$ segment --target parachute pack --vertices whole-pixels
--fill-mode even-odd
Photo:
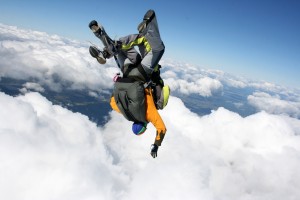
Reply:
[[[145,120],[146,112],[145,92],[144,89],[144,82],[135,80],[136,79],[130,78],[119,78],[117,82],[115,82],[113,94],[117,105],[119,109],[125,118],[130,121],[137,122],[142,122],[147,123],[146,118]]]
[[[145,97],[145,93],[144,88],[145,90],[146,85],[145,83],[149,81],[148,77],[142,66],[140,64],[137,66],[130,64],[125,66],[124,65],[123,77],[117,80],[114,85],[113,95],[115,99],[117,105],[119,109],[126,119],[130,121],[147,123],[145,118],[146,110]]]

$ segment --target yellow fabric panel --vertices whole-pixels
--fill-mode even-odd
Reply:
[[[116,104],[114,96],[112,96],[110,101],[110,105],[112,109],[120,113],[121,113],[118,107],[117,108],[117,104]]]
[[[135,40],[127,44],[123,44],[122,46],[122,50],[127,50],[133,47],[133,46],[144,45],[145,48],[147,52],[151,51],[151,47],[149,43],[145,37],[140,37]]]

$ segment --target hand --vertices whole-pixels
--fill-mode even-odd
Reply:
[[[150,153],[153,158],[156,158],[157,156],[158,146],[156,144],[152,144],[151,147],[151,153]]]

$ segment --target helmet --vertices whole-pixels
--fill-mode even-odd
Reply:
[[[134,122],[132,126],[132,130],[135,135],[140,135],[144,133],[146,131],[147,127],[147,123],[139,122]]]
[[[89,27],[91,30],[92,26],[96,25],[97,27],[98,25],[97,21],[93,20],[89,23]]]

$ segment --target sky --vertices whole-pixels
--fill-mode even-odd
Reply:
[[[43,96],[46,87],[53,91],[70,90],[75,91],[84,90],[94,97],[113,88],[112,78],[119,70],[112,58],[104,65],[99,65],[96,60],[88,55],[88,43],[64,35],[23,27],[0,24],[0,79],[7,78],[22,80],[26,82],[20,90],[20,95],[11,96],[0,91],[0,199],[21,200],[57,199],[77,200],[93,200],[100,199],[117,200],[154,199],[161,200],[166,199],[245,200],[263,200],[267,199],[278,200],[294,200],[300,198],[300,119],[300,91],[264,81],[254,81],[226,73],[220,70],[199,68],[194,65],[172,59],[162,59],[163,71],[162,76],[166,84],[170,85],[172,92],[207,97],[222,94],[224,87],[247,89],[255,89],[246,101],[257,109],[257,113],[244,117],[222,107],[217,108],[206,115],[200,116],[190,111],[179,97],[171,96],[165,110],[159,111],[167,127],[167,133],[155,159],[150,156],[150,147],[155,137],[155,129],[150,123],[146,132],[141,137],[131,133],[131,124],[121,115],[114,111],[109,112],[105,125],[98,126],[83,114],[73,112],[59,105],[54,104]]]
[[[49,1],[30,1],[1,0],[0,14],[0,23],[59,35],[81,41],[90,41],[99,44],[99,40],[95,38],[88,28],[88,23],[94,19],[100,22],[114,39],[137,32],[137,27],[147,9],[155,9],[158,18],[161,36],[166,46],[166,51],[164,57],[193,64],[206,69],[215,69],[258,80],[263,80],[292,87],[300,87],[300,82],[297,76],[300,72],[300,29],[299,14],[300,5],[299,1],[293,0],[282,1],[284,0],[273,1],[269,0],[259,1],[234,0],[222,1],[194,1],[190,0],[173,2],[159,1],[114,1],[110,4],[106,1],[61,1],[57,0]]]

